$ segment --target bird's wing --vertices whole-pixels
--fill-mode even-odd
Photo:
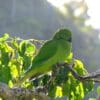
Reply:
[[[33,62],[34,64],[44,62],[48,60],[53,57],[54,57],[55,53],[56,55],[57,49],[57,42],[53,40],[49,40],[51,41],[46,42],[42,47],[37,55],[34,59]]]

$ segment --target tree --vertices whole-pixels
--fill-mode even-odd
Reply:
[[[45,41],[34,40],[36,39],[24,40],[20,40],[16,38],[11,38],[7,33],[2,37],[0,39],[0,67],[1,65],[0,72],[0,82],[3,82],[1,83],[0,84],[0,97],[4,99],[11,100],[20,100],[24,99],[25,100],[34,98],[38,98],[40,100],[49,100],[46,98],[61,98],[65,96],[71,100],[82,100],[89,91],[92,91],[93,87],[93,82],[98,82],[100,81],[96,79],[99,75],[99,71],[97,72],[88,74],[83,63],[79,60],[74,58],[73,62],[69,62],[72,60],[70,60],[66,63],[60,64],[55,64],[52,69],[51,67],[51,72],[37,76],[36,76],[30,79],[32,80],[26,80],[22,85],[21,83],[21,87],[14,87],[14,85],[25,73],[29,68],[35,55],[36,55],[37,49],[36,45],[39,44],[43,43]],[[73,55],[71,54],[68,59],[73,59]],[[47,93],[48,97],[46,95]],[[34,87],[34,92],[33,90]]]

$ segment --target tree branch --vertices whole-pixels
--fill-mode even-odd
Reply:
[[[65,63],[63,64],[58,65],[60,66],[64,66],[68,67],[72,74],[77,80],[84,81],[89,81],[100,82],[100,80],[97,78],[100,77],[100,70],[98,70],[94,72],[90,73],[86,76],[80,76],[73,68],[74,64],[69,64]]]
[[[33,98],[35,98],[39,100],[49,100],[50,98],[43,93],[44,91],[39,92],[39,91],[35,89],[35,91],[32,90],[34,89],[28,89],[19,87],[9,88],[6,84],[2,83],[0,83],[0,97],[4,100],[33,100]],[[72,74],[77,80],[84,81],[89,81],[100,82],[100,80],[96,79],[99,77],[100,77],[100,70],[90,73],[88,76],[80,76],[73,68],[74,65],[72,64],[64,63],[62,64],[57,64],[58,67],[64,66],[68,68],[69,68],[69,69]]]
[[[12,88],[10,88],[5,84],[4,83],[0,83],[0,97],[4,100],[33,100],[33,98],[35,98],[39,100],[48,100],[49,98],[43,93],[42,92],[40,93],[36,91],[31,90],[33,89],[18,88],[17,87],[10,89]]]

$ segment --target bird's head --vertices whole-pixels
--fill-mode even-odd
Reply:
[[[72,42],[72,34],[70,30],[68,29],[62,29],[58,31],[57,31],[54,36],[53,39],[58,39],[56,40],[63,39],[69,42]]]

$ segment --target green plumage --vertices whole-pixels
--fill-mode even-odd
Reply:
[[[33,60],[32,63],[32,67],[26,72],[24,77],[18,82],[18,84],[22,84],[25,80],[37,74],[48,72],[50,70],[51,70],[53,65],[59,62],[64,62],[65,58],[66,60],[67,58],[71,52],[72,47],[71,38],[72,36],[70,35],[72,35],[70,31],[67,29],[62,29],[58,31],[57,31],[52,39],[46,42],[42,47],[39,52]]]

